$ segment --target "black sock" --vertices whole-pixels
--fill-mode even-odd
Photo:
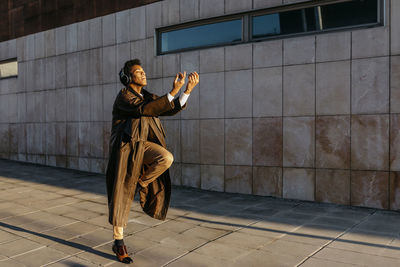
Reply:
[[[122,238],[121,240],[115,239],[115,245],[119,246],[123,246],[124,244],[124,242]]]

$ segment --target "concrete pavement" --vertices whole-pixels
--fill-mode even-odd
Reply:
[[[154,220],[143,213],[138,203],[133,203],[128,226],[125,232],[125,242],[134,259],[132,266],[336,266],[400,266],[400,213],[380,210],[276,199],[272,198],[204,191],[178,187],[173,189],[171,207],[166,221]],[[0,266],[127,266],[117,262],[111,250],[112,240],[111,226],[107,222],[105,179],[103,175],[15,162],[0,159]]]

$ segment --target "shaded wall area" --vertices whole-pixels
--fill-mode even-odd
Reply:
[[[160,0],[105,0],[2,0],[0,3],[0,42],[26,35],[82,21],[128,9],[155,2]]]
[[[156,56],[154,46],[154,28],[162,26],[281,4],[289,1],[244,1],[166,0],[45,31],[0,43],[0,57],[17,57],[19,64],[19,78],[0,80],[0,157],[4,158],[95,172],[104,172],[107,163],[112,104],[117,93],[121,88],[117,74],[126,59],[137,57],[141,59],[148,78],[148,90],[161,95],[169,91],[175,74],[182,70],[200,72],[200,86],[190,96],[187,109],[177,116],[163,119],[167,134],[167,144],[175,159],[171,171],[174,184],[210,190],[240,193],[397,210],[400,208],[400,136],[400,15],[400,1],[386,1],[386,17],[385,26],[290,38],[206,49]]]

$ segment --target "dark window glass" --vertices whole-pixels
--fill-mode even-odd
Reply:
[[[242,41],[242,18],[238,19],[197,26],[165,32],[161,32],[161,47],[160,52],[162,53],[174,51],[183,49],[216,45],[238,42]]]
[[[355,1],[336,4],[321,6],[321,18],[322,22],[321,29],[327,29],[364,24],[377,22],[377,9],[378,5],[377,0],[359,0]]]
[[[319,6],[314,7],[263,15],[255,16],[252,17],[252,38],[258,38],[281,35],[317,31],[328,29],[332,29],[347,26],[355,26],[378,22],[378,0],[355,0],[355,1]]]

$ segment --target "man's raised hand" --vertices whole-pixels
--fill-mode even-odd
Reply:
[[[193,89],[199,82],[199,74],[196,72],[191,72],[188,77],[188,81],[185,92],[183,93],[187,94],[190,94]]]
[[[186,70],[183,74],[180,72],[176,74],[176,77],[173,83],[173,88],[170,93],[173,96],[175,96],[180,90],[183,85],[184,85],[186,76]]]

